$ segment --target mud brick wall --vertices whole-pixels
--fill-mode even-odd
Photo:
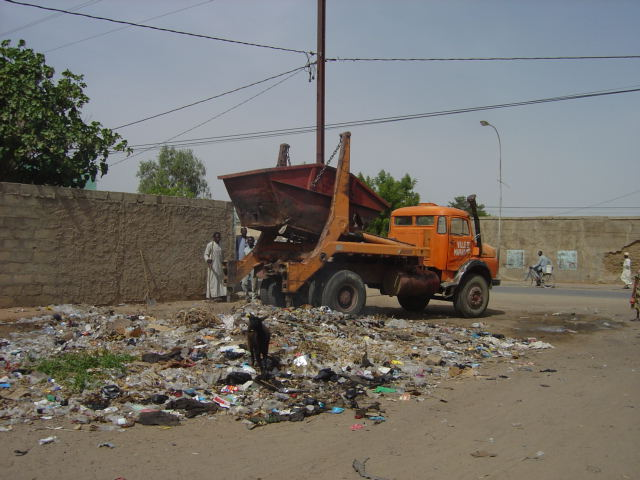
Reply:
[[[537,260],[537,251],[541,250],[552,260],[557,283],[622,283],[619,278],[621,272],[624,252],[629,252],[632,263],[632,270],[636,271],[640,266],[640,217],[592,217],[510,217],[502,219],[502,239],[500,275],[505,280],[521,280],[526,273],[526,267],[522,269],[506,268],[507,250],[524,250],[525,266],[535,264]],[[493,246],[497,246],[498,219],[494,217],[485,217],[480,220],[484,240]],[[576,251],[577,265],[576,270],[562,270],[558,268],[557,251]]]
[[[233,210],[230,202],[87,190],[5,183],[0,183],[0,307],[27,306],[68,303],[107,304],[142,301],[148,298],[163,300],[204,298],[205,276],[204,250],[214,231],[222,232],[224,253],[230,258],[233,252]]]

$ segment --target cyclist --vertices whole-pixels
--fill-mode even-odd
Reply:
[[[542,253],[541,249],[538,253],[539,258],[537,263],[530,268],[535,272],[536,276],[536,285],[539,286],[541,285],[542,274],[544,273],[547,266],[552,264],[551,260]]]

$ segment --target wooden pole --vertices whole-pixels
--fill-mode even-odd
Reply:
[[[317,121],[316,150],[316,162],[324,164],[325,126],[325,33],[326,11],[326,0],[318,0],[317,37]]]

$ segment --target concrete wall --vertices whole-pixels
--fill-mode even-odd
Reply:
[[[230,259],[233,252],[232,223],[232,206],[229,202],[97,191],[6,183],[0,183],[0,307],[45,305],[55,303],[113,304],[144,300],[147,296],[159,300],[203,298],[205,291],[205,265],[203,257],[205,247],[215,229],[222,233],[224,251]]]
[[[537,260],[537,251],[541,250],[554,262],[554,274],[557,282],[578,283],[621,283],[619,279],[623,258],[623,252],[629,252],[633,271],[640,266],[640,217],[527,217],[523,218],[502,218],[501,263],[500,274],[503,279],[512,280],[521,280],[526,273],[526,268],[515,269],[506,267],[508,250],[524,250],[524,265],[533,265]],[[481,219],[481,228],[484,240],[493,246],[497,246],[498,219],[494,217]],[[574,270],[565,270],[559,269],[558,251],[575,251],[577,263]]]

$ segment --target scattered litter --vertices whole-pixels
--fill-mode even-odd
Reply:
[[[16,449],[13,451],[14,455],[18,456],[22,456],[26,455],[29,451],[30,450],[22,450]]]
[[[180,421],[178,417],[169,413],[161,411],[144,411],[140,413],[140,414],[136,422],[145,425],[149,425],[172,426],[179,425]]]
[[[434,394],[444,381],[476,376],[485,360],[522,358],[525,352],[553,347],[534,338],[515,339],[490,331],[488,326],[476,321],[471,328],[369,316],[354,317],[326,308],[279,308],[254,302],[243,305],[228,314],[217,314],[205,307],[185,309],[166,319],[147,314],[122,315],[106,307],[71,305],[52,306],[46,310],[60,316],[55,320],[51,313],[17,321],[33,329],[19,329],[0,340],[0,356],[5,362],[6,376],[0,378],[0,431],[9,431],[13,424],[67,418],[78,429],[90,424],[92,429],[111,431],[143,424],[170,428],[196,415],[233,415],[249,429],[286,421],[300,421],[317,414],[353,412],[354,417],[374,424],[386,421],[386,415],[378,400],[400,401],[433,399],[448,402]],[[249,314],[264,317],[272,336],[265,370],[258,373],[251,362],[246,333]],[[70,354],[89,358],[105,354],[127,360],[84,368],[81,375],[64,377],[64,371],[43,369],[41,362],[46,360],[52,369],[60,358]]]
[[[385,387],[381,386],[379,386],[373,391],[376,393],[394,393],[398,391],[394,388]]]
[[[352,424],[350,428],[351,431],[355,431],[364,429],[366,427],[362,424]]]
[[[524,460],[537,460],[542,459],[545,453],[543,452],[545,451],[537,451],[535,455],[536,456],[528,456],[523,459]]]
[[[44,445],[56,442],[57,441],[57,437],[55,436],[51,436],[49,437],[43,438],[39,440],[39,444],[42,445]]]
[[[369,458],[366,458],[361,462],[354,458],[352,465],[355,471],[363,478],[371,480],[388,480],[388,479],[369,474],[366,471],[365,465]]]
[[[476,458],[491,457],[496,457],[498,453],[489,452],[485,450],[477,450],[473,452],[470,455]]]
[[[102,442],[104,443],[100,443],[96,446],[99,448],[104,447],[112,449],[116,447],[115,446],[113,443],[107,442]]]

